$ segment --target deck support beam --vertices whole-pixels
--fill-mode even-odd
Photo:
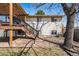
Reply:
[[[13,26],[13,4],[11,2],[9,5],[9,10],[10,14],[9,12],[10,22],[10,47],[12,47],[12,43],[13,37],[13,32],[12,28],[13,30],[12,24]]]

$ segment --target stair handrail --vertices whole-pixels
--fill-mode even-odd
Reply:
[[[28,26],[37,32],[39,31],[37,30],[27,23],[24,21],[22,22],[26,23],[23,25],[26,25],[27,24]]]
[[[24,27],[26,25],[27,26],[28,25],[32,30],[36,31],[35,38],[39,36],[38,35],[39,31],[34,28],[30,25],[24,21],[23,20],[24,24]]]

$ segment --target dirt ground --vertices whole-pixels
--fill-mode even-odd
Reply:
[[[33,56],[69,56],[60,46],[62,43],[63,45],[64,39],[63,37],[57,37],[49,36],[51,37],[45,36],[39,36],[43,39],[38,39],[38,38],[35,40],[23,38],[18,38],[14,40],[13,41],[13,48],[6,48],[7,46],[10,47],[9,46],[8,42],[5,41],[0,43],[0,47],[4,47],[4,48],[0,48],[0,55],[7,55],[5,56],[10,55],[16,55],[14,56],[21,54],[19,55]],[[73,48],[78,51],[79,51],[79,46],[78,48],[79,44],[79,43],[75,42],[73,43],[75,43],[74,46],[76,47],[77,45],[77,48]],[[24,48],[25,46],[25,50]]]

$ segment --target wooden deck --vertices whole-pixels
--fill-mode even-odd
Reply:
[[[26,26],[25,28],[25,25],[19,24],[15,24],[13,25],[12,26],[12,30],[14,31],[21,30],[27,34],[25,35],[29,35],[27,36],[34,38],[36,36],[34,35],[32,30],[29,30],[31,29]],[[11,30],[10,27],[9,23],[5,22],[6,23],[0,23],[0,29],[4,29],[4,31],[10,31]]]
[[[9,23],[2,23],[4,24],[0,24],[0,29],[4,29],[5,31],[10,30],[10,26]],[[23,25],[19,24],[19,25],[16,24],[12,26],[13,28],[13,30],[22,30],[23,29]]]

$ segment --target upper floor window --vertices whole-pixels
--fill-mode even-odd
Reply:
[[[37,18],[37,22],[41,22],[42,21],[41,18]]]
[[[52,17],[51,20],[51,22],[56,22],[57,20],[57,19]]]

